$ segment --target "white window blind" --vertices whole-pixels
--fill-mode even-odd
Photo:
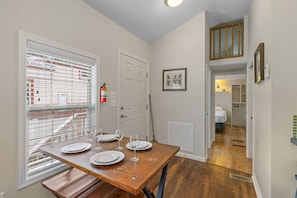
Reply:
[[[26,83],[25,98],[25,141],[24,147],[25,152],[24,165],[25,174],[23,177],[24,182],[36,180],[58,168],[64,166],[62,163],[39,152],[40,147],[54,143],[73,139],[83,135],[95,129],[96,115],[96,60],[74,52],[45,43],[28,39],[26,43],[25,79]]]

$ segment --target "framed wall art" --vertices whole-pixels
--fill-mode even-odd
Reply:
[[[254,71],[255,83],[260,83],[263,79],[264,81],[264,43],[260,43],[257,48],[257,49],[254,54]]]
[[[187,68],[179,68],[177,69],[171,69],[163,70],[163,91],[185,91],[187,88]]]

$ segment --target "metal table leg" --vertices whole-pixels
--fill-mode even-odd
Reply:
[[[162,173],[159,184],[158,189],[157,196],[156,198],[162,198],[163,196],[164,188],[166,179],[168,164],[166,164],[163,168]],[[147,198],[155,198],[155,197],[153,193],[148,190],[146,186],[143,190],[143,191],[145,194]]]

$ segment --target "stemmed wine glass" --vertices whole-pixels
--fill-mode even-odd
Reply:
[[[89,131],[87,133],[87,143],[88,141],[91,145],[91,147],[88,153],[90,155],[92,155],[93,139],[93,133]]]
[[[120,143],[124,136],[124,130],[122,129],[116,129],[115,132],[116,139],[118,140],[119,144],[117,148],[116,149],[120,151],[124,148],[123,147],[122,148]]]
[[[102,138],[102,129],[98,129],[100,130],[95,130],[94,135],[94,140],[96,141],[97,145],[97,147],[95,147],[95,151],[96,149],[98,153],[102,148],[100,145],[100,141]]]
[[[131,135],[129,140],[129,144],[132,149],[133,147],[134,153],[134,154],[132,158],[129,159],[132,161],[138,161],[139,159],[136,155],[136,151],[139,146],[138,135]]]

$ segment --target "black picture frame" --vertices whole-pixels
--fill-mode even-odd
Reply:
[[[176,69],[171,69],[163,70],[163,81],[162,83],[163,91],[186,91],[187,89],[187,68],[178,68]]]
[[[254,73],[255,83],[258,84],[262,81],[264,80],[264,43],[260,43],[257,48],[254,54]]]

